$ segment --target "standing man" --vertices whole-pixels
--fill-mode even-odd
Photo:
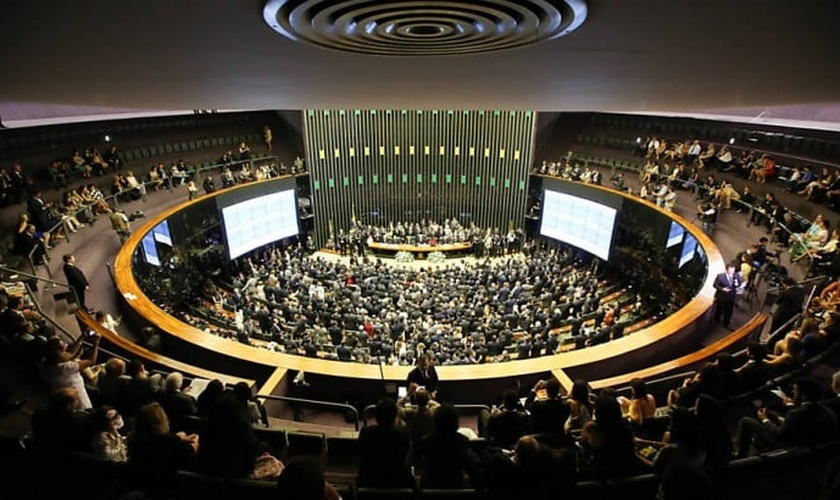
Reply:
[[[434,399],[436,397],[438,381],[438,376],[434,367],[428,354],[423,354],[418,358],[416,367],[410,371],[407,377],[407,382],[410,386],[413,382],[418,387],[424,387]]]
[[[717,324],[722,319],[724,325],[727,329],[732,330],[730,323],[734,305],[737,295],[737,291],[742,285],[742,276],[737,272],[734,264],[728,264],[725,272],[717,275],[714,282],[714,287],[716,290],[715,297],[714,320]]]
[[[87,310],[85,299],[85,293],[89,288],[89,282],[84,274],[75,264],[75,258],[73,254],[65,254],[63,257],[64,264],[63,269],[68,285],[74,292],[76,296],[78,305],[83,309]]]
[[[701,218],[703,231],[710,237],[716,221],[717,213],[715,205],[712,201],[708,201],[698,207],[698,217]]]
[[[131,231],[128,218],[123,211],[111,210],[109,214],[109,218],[111,222],[112,228],[118,234],[121,244],[124,244],[127,239],[131,235]]]

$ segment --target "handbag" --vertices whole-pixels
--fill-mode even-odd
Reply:
[[[249,479],[262,480],[275,480],[282,474],[284,467],[284,463],[266,451],[258,457],[257,457],[253,471],[249,475]]]

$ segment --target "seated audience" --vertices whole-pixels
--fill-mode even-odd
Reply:
[[[764,407],[758,409],[756,417],[742,417],[739,422],[737,434],[737,457],[747,457],[753,449],[758,452],[768,451],[788,446],[807,446],[816,445],[833,439],[837,436],[838,424],[837,417],[833,411],[820,403],[822,390],[819,384],[809,378],[801,378],[794,382],[793,406],[782,415],[776,413]]]
[[[648,392],[646,384],[642,378],[635,378],[630,381],[631,394],[630,398],[619,397],[623,417],[635,425],[641,426],[645,418],[649,418],[655,416],[657,405],[654,396]]]
[[[157,395],[157,399],[168,415],[170,422],[170,426],[173,432],[184,430],[184,421],[186,417],[195,415],[197,411],[195,398],[189,394],[190,387],[183,388],[184,379],[182,374],[176,370],[168,374],[164,381],[162,391]]]
[[[511,449],[519,438],[527,433],[529,426],[529,416],[521,405],[516,390],[510,389],[503,392],[501,409],[494,407],[488,419],[486,432],[491,445],[506,449]]]
[[[108,461],[117,462],[126,462],[128,458],[127,437],[121,433],[124,426],[124,421],[117,409],[108,405],[103,405],[96,408],[91,417],[93,426],[94,434],[91,446],[91,452],[95,456]]]
[[[635,448],[634,437],[629,423],[622,417],[620,405],[615,397],[602,395],[595,400],[593,420],[587,423],[583,428],[580,439],[580,443],[583,450],[583,459],[581,465],[581,474],[587,478],[601,480],[612,479],[629,476],[639,471]]]
[[[205,423],[201,431],[201,446],[197,456],[198,469],[203,473],[224,478],[244,478],[249,476],[254,470],[261,446],[255,434],[248,413],[247,406],[231,391],[218,396],[205,417]]]
[[[433,423],[434,413],[439,406],[437,402],[431,400],[429,392],[424,388],[420,388],[415,391],[414,400],[414,404],[406,405],[401,399],[400,404],[400,417],[411,432],[412,439],[416,442],[433,431],[434,427]]]
[[[530,419],[531,423],[530,432],[534,434],[543,434],[556,441],[556,445],[565,441],[565,431],[564,426],[571,412],[570,405],[560,397],[560,385],[558,381],[552,378],[547,381],[539,381],[532,390],[526,401],[526,408],[530,413]]]
[[[199,442],[198,435],[181,432],[175,433],[170,432],[169,419],[161,405],[155,402],[143,406],[138,411],[135,417],[132,429],[128,436],[127,444],[128,448],[128,462],[130,466],[141,470],[158,471],[169,473],[179,470],[196,470],[196,459],[199,449]]]
[[[405,427],[397,426],[398,409],[395,401],[385,398],[377,403],[375,412],[376,424],[362,428],[358,437],[361,456],[356,484],[360,487],[391,488],[416,488],[416,483],[410,469],[410,461],[412,450],[411,435]]]
[[[453,489],[469,487],[476,488],[481,485],[482,477],[482,471],[480,458],[470,447],[468,438],[458,432],[459,428],[459,419],[457,411],[451,404],[443,404],[433,414],[433,431],[417,441],[416,454],[421,457],[422,477],[420,484],[422,488]]]

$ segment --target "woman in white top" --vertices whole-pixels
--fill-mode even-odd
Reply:
[[[82,352],[82,341],[85,335],[81,335],[69,346],[58,336],[50,338],[45,349],[46,354],[43,369],[44,376],[52,392],[64,388],[71,387],[78,391],[80,399],[80,409],[87,410],[92,408],[92,404],[86,389],[82,371],[96,364],[100,336],[95,334],[88,337],[92,342],[92,350],[87,358],[80,359]]]

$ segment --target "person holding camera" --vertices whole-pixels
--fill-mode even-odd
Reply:
[[[717,216],[717,210],[714,203],[711,200],[698,206],[698,216],[702,223],[703,231],[710,236],[716,220]]]
[[[83,359],[83,341],[87,335],[80,335],[73,343],[68,345],[61,337],[55,336],[49,339],[46,344],[43,370],[44,376],[52,392],[67,388],[72,388],[78,391],[80,399],[80,410],[92,410],[92,404],[86,389],[82,371],[96,364],[101,337],[92,331],[87,337],[92,344],[92,348]]]

